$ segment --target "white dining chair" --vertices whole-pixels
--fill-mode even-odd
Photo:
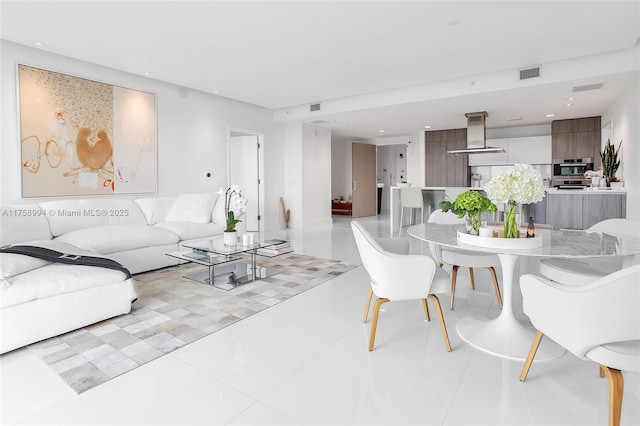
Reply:
[[[443,248],[439,245],[428,243],[433,259],[442,266],[446,264],[451,265],[452,270],[451,277],[451,298],[450,309],[454,309],[454,301],[458,271],[460,267],[465,267],[469,269],[470,278],[472,289],[475,290],[475,285],[474,268],[487,268],[491,275],[496,295],[498,306],[502,309],[502,299],[495,268],[500,266],[500,260],[497,255],[488,253],[459,249]],[[436,209],[430,216],[428,220],[429,223],[445,224],[463,224],[466,222],[464,218],[460,218],[455,214],[451,212],[444,212],[440,209]]]
[[[448,292],[448,277],[429,256],[407,254],[409,248],[408,243],[398,243],[388,240],[378,242],[358,221],[353,221],[351,225],[355,241],[364,267],[370,278],[371,288],[368,294],[364,314],[363,322],[367,321],[369,308],[373,293],[378,298],[375,302],[369,342],[369,351],[373,351],[380,308],[382,304],[391,301],[414,300],[421,300],[426,318],[429,322],[430,316],[427,299],[431,299],[435,306],[447,351],[452,351],[440,303],[436,293]],[[382,243],[388,248],[393,249],[405,254],[394,253],[383,248]]]
[[[581,285],[598,279],[626,267],[640,263],[640,256],[636,255],[627,256],[598,258],[573,259],[555,258],[544,258],[539,261],[539,273],[549,279],[567,285]],[[640,221],[620,218],[615,218],[602,221],[590,227],[586,232],[596,232],[608,234],[617,237],[631,237],[640,239]]]
[[[424,209],[426,205],[430,212],[431,207],[429,203],[425,202],[421,188],[417,187],[404,187],[400,189],[400,200],[402,209],[401,210],[399,232],[401,232],[403,227],[403,221],[405,213],[405,209],[409,209],[409,221],[410,225],[413,225],[413,209],[420,209],[420,223],[424,223]]]
[[[624,388],[623,371],[640,372],[640,288],[640,265],[635,265],[621,270],[581,286],[568,286],[534,275],[523,275],[520,279],[523,301],[523,309],[533,325],[538,330],[520,376],[520,381],[525,381],[542,338],[545,335],[580,359],[593,361],[600,365],[600,376],[604,377],[605,371],[609,379],[609,426],[616,426],[620,425],[620,418]],[[540,364],[540,369],[544,369],[545,364]]]

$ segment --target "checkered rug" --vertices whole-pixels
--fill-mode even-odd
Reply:
[[[166,268],[134,276],[141,296],[133,305],[131,312],[78,330],[33,344],[29,346],[47,365],[78,393],[82,393],[115,377],[298,294],[308,290],[356,267],[350,263],[313,257],[293,253],[273,258],[260,258],[259,266],[279,271],[275,275],[239,286],[228,291],[187,279],[183,276],[203,268],[199,265],[189,264]]]

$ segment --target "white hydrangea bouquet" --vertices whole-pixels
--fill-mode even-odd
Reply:
[[[545,191],[542,178],[539,172],[534,169],[531,165],[525,164],[515,164],[515,165],[493,177],[484,187],[487,196],[493,203],[505,203],[504,238],[519,238],[519,232],[515,214],[517,204],[527,204],[536,203],[542,200],[545,195]]]

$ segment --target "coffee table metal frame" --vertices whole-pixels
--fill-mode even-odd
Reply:
[[[256,263],[257,252],[259,248],[271,246],[274,242],[262,240],[252,245],[238,244],[234,246],[225,246],[223,236],[206,240],[182,244],[186,248],[192,251],[183,250],[166,254],[172,257],[206,266],[207,270],[196,272],[185,276],[185,277],[201,283],[218,286],[222,284],[233,285],[233,287],[253,281],[257,278],[263,278],[278,272],[272,269],[259,268]],[[250,254],[250,264],[240,262],[245,259],[244,254]],[[215,277],[221,277],[217,283]]]

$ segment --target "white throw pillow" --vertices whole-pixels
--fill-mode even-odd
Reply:
[[[203,194],[186,194],[178,196],[175,202],[167,214],[166,219],[167,222],[182,222],[205,223],[210,222],[211,213],[213,209],[215,198],[209,193]]]

